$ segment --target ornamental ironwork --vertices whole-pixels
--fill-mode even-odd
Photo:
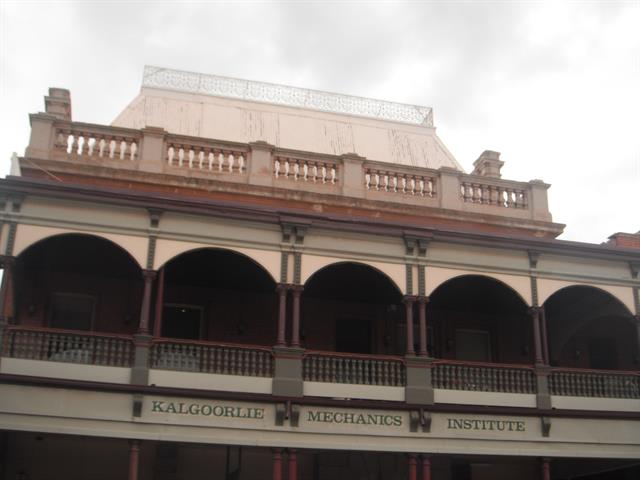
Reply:
[[[159,88],[201,94],[304,108],[336,113],[361,116],[425,126],[433,128],[433,117],[432,108],[398,103],[295,87],[206,74],[195,73],[150,66],[144,66],[143,87]]]

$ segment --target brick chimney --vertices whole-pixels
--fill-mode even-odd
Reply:
[[[607,244],[611,245],[625,248],[640,249],[640,231],[634,233],[629,233],[619,232],[614,234],[609,237]]]
[[[72,117],[71,102],[70,94],[69,90],[60,88],[49,88],[49,95],[45,97],[45,112],[63,120],[71,121]]]
[[[474,169],[471,173],[474,175],[496,178],[502,177],[500,171],[505,162],[500,160],[500,153],[498,152],[486,150],[480,156],[473,164]]]

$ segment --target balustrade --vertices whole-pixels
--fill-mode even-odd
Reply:
[[[55,138],[54,149],[68,156],[90,158],[115,159],[133,161],[137,160],[141,135],[123,129],[109,128],[79,124],[71,124],[67,126],[60,126],[55,129]]]
[[[381,191],[399,194],[428,197],[436,197],[436,181],[435,176],[415,173],[406,173],[364,166],[365,178],[365,189],[370,190]]]
[[[551,395],[631,399],[640,399],[640,375],[633,372],[594,371],[584,370],[564,370],[556,369],[551,374],[549,379],[550,391]]]
[[[184,341],[163,339],[154,341],[151,350],[151,368],[206,373],[234,375],[264,377],[272,377],[274,368],[272,352],[267,348],[233,345],[217,344],[206,342]]]
[[[10,327],[3,339],[4,343],[2,351],[3,356],[25,359],[121,367],[132,367],[134,350],[133,340],[129,337],[105,334],[85,333],[60,330]]]
[[[534,372],[531,367],[515,365],[480,364],[449,362],[438,362],[433,365],[432,376],[433,388],[471,391],[516,393],[531,394],[536,392],[536,381]]]
[[[336,162],[321,160],[310,160],[279,155],[274,157],[273,171],[276,179],[290,179],[296,181],[312,183],[327,184],[335,185],[338,181],[338,165]]]
[[[515,208],[524,209],[528,208],[528,192],[526,189],[513,186],[509,186],[466,180],[463,178],[460,183],[460,191],[463,202],[470,203],[490,205],[507,208]]]
[[[405,386],[405,368],[402,359],[393,357],[347,355],[313,352],[305,354],[303,361],[303,377],[305,381],[386,386]]]
[[[242,150],[230,149],[204,144],[183,142],[169,139],[166,145],[166,162],[170,166],[213,172],[233,174],[242,174],[246,172],[247,167],[246,152]]]

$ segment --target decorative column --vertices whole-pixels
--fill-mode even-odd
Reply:
[[[288,462],[288,480],[297,480],[297,450],[293,449],[289,449]]]
[[[291,343],[291,347],[298,348],[300,347],[300,299],[303,289],[303,285],[294,285],[291,287],[293,296],[292,317],[292,326]]]
[[[540,365],[544,364],[542,353],[542,347],[540,331],[540,307],[529,307],[528,313],[531,318],[534,337],[535,364]]]
[[[156,337],[160,337],[162,334],[162,320],[164,301],[165,272],[164,266],[159,272],[158,282],[157,287],[157,293],[155,309],[154,329],[153,336]]]
[[[413,330],[413,304],[415,300],[415,297],[406,295],[403,300],[405,305],[406,313],[406,355],[415,355],[414,343]]]
[[[273,473],[272,480],[282,480],[282,449],[278,448],[273,448]]]
[[[542,342],[542,348],[543,360],[545,365],[550,365],[550,360],[548,344],[547,329],[546,315],[544,307],[540,307],[540,315],[539,320],[541,332]]]
[[[427,329],[426,310],[426,306],[429,300],[429,298],[425,296],[418,297],[419,315],[419,355],[424,357],[428,356],[427,343]]]
[[[408,457],[408,480],[417,480],[417,462],[416,455],[414,454],[409,454]]]
[[[422,469],[422,480],[431,480],[431,459],[429,455],[422,455],[421,457]]]
[[[286,345],[286,307],[287,285],[282,283],[277,285],[276,290],[279,300],[278,322],[277,337],[276,345],[283,347]]]
[[[129,440],[129,463],[128,480],[138,480],[139,460],[140,440]]]
[[[15,316],[14,293],[14,275],[15,257],[9,256],[3,256],[0,259],[3,269],[3,273],[2,284],[0,288],[0,321],[6,324],[9,324],[13,322]]]
[[[635,320],[635,324],[637,333],[637,348],[639,362],[640,360],[640,314],[634,316]]]
[[[542,479],[545,480],[551,480],[550,471],[550,459],[548,458],[543,458],[542,461]]]
[[[152,270],[143,270],[144,287],[138,334],[149,334],[149,322],[153,281],[156,276],[156,272]]]

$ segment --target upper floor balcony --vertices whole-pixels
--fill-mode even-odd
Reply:
[[[333,263],[319,270],[301,285],[278,284],[258,263],[232,250],[199,248],[174,256],[156,273],[143,270],[117,245],[94,236],[71,234],[47,238],[24,250],[9,267],[13,284],[3,289],[15,292],[10,309],[5,301],[3,315],[14,319],[3,333],[0,369],[2,373],[114,383],[140,382],[134,371],[140,368],[149,372],[143,383],[163,387],[276,394],[291,393],[313,397],[350,398],[415,403],[470,404],[530,408],[637,410],[640,394],[638,320],[613,294],[588,286],[564,287],[549,297],[540,308],[530,308],[511,286],[481,274],[456,277],[442,283],[427,297],[403,295],[389,277],[375,268],[356,262]],[[545,396],[550,403],[541,405],[540,398]]]

